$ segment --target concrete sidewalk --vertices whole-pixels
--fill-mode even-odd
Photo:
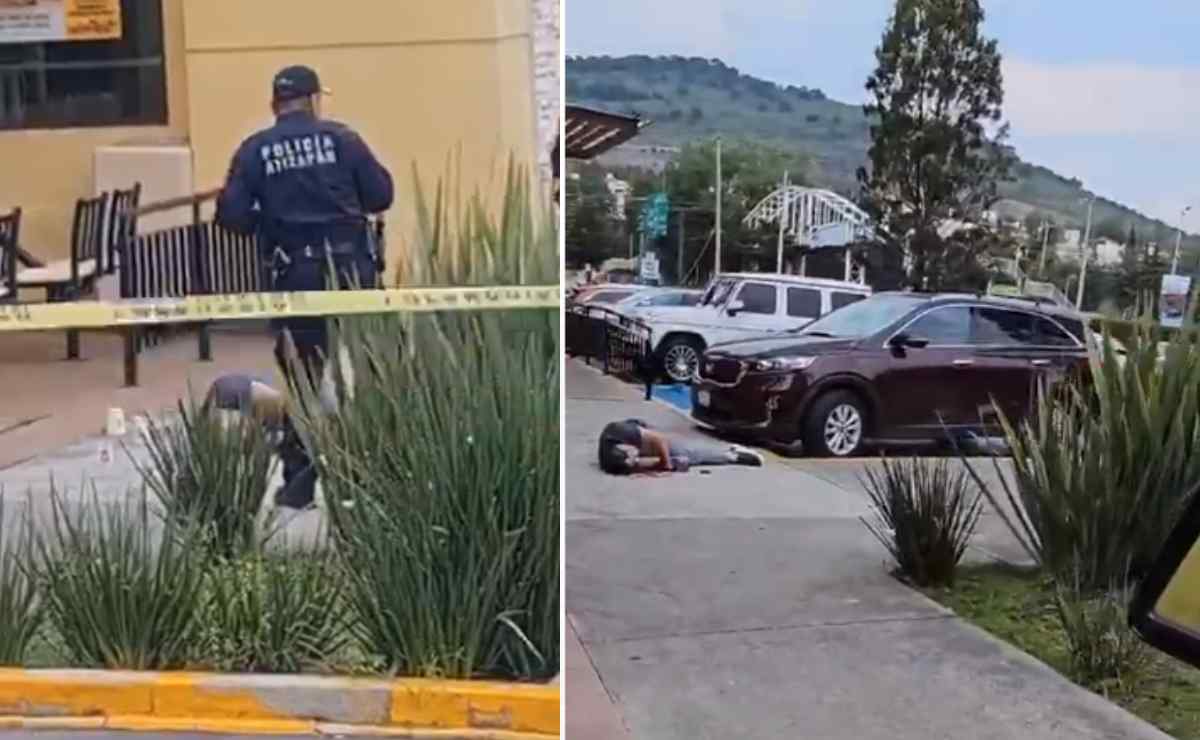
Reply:
[[[136,462],[148,459],[135,419],[139,415],[164,418],[190,393],[200,400],[213,380],[227,372],[251,373],[270,379],[277,378],[271,337],[260,332],[222,331],[213,333],[214,362],[197,361],[195,335],[178,336],[145,352],[141,361],[142,384],[134,389],[121,387],[121,338],[114,334],[88,333],[82,334],[82,361],[62,361],[63,341],[61,333],[0,334],[0,387],[8,388],[0,405],[0,490],[4,499],[4,530],[19,528],[26,508],[42,526],[49,521],[52,510],[49,492],[52,484],[70,504],[94,497],[103,503],[118,503],[142,489]],[[320,509],[302,512],[280,510],[278,541],[297,545],[319,534],[325,517],[317,486]],[[105,438],[102,433],[108,408],[121,407],[127,416],[127,434],[122,438]],[[281,470],[277,465],[272,480],[264,482],[264,495],[275,490],[282,482]],[[272,506],[267,496],[263,507]]]
[[[863,463],[772,458],[765,469],[727,468],[662,477],[617,478],[601,474],[595,461],[595,440],[605,422],[634,416],[671,431],[698,434],[683,417],[660,404],[641,401],[636,391],[568,360],[565,439],[566,563],[568,627],[566,732],[571,739],[820,738],[852,740],[954,738],[1166,738],[1162,733],[968,624],[888,575],[887,555],[857,518],[869,509],[858,476]],[[977,557],[1019,552],[994,519],[988,522]]]
[[[229,372],[248,372],[271,378],[277,377],[271,337],[265,333],[240,330],[213,332],[213,362],[198,361],[195,334],[171,338],[164,344],[144,350],[140,362],[140,387],[123,388],[123,343],[118,334],[89,332],[81,335],[82,360],[64,360],[64,334],[56,332],[0,334],[0,420],[0,470],[68,446],[100,432],[109,407],[122,407],[127,415],[168,409],[191,391],[201,397],[217,376]]]

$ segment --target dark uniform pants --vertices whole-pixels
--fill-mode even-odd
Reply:
[[[375,288],[377,280],[375,259],[363,249],[359,254],[332,257],[337,285],[330,288],[330,263],[325,259],[310,258],[299,254],[292,254],[290,264],[281,265],[278,259],[275,263],[274,290],[282,292],[319,291],[334,289]],[[323,316],[276,320],[273,324],[276,332],[276,358],[292,393],[299,392],[293,370],[302,368],[314,387],[318,387],[323,375],[325,359],[329,354],[327,321]],[[317,476],[311,457],[289,419],[285,436],[279,450],[283,466],[284,487],[277,496],[277,503],[300,508],[313,503]]]

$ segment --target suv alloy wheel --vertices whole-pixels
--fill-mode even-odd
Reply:
[[[834,391],[817,398],[805,419],[803,440],[806,453],[826,457],[854,457],[863,450],[867,427],[867,413],[863,403],[856,394],[846,391]]]
[[[664,347],[661,354],[664,373],[674,382],[679,383],[689,383],[697,372],[703,351],[702,345],[697,339],[680,335],[669,340]]]

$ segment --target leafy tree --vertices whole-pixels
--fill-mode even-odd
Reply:
[[[863,108],[871,124],[870,168],[859,168],[858,176],[864,204],[881,228],[882,248],[908,256],[907,283],[915,288],[935,290],[954,287],[987,248],[988,228],[980,222],[980,214],[997,199],[997,183],[1008,176],[1011,154],[1002,145],[1008,126],[1001,125],[1003,97],[1001,58],[996,41],[982,35],[984,13],[979,0],[898,0],[876,52],[877,67],[865,85],[873,100]],[[969,229],[946,229],[947,221],[977,226]],[[987,133],[990,126],[999,127],[994,136]]]
[[[739,247],[757,243],[775,244],[776,230],[770,228],[761,233],[743,226],[742,221],[752,208],[779,186],[786,171],[792,184],[809,184],[814,165],[808,156],[798,151],[756,141],[735,139],[722,142],[722,217],[723,259],[733,260],[732,256]],[[685,255],[685,272],[697,260],[714,227],[716,170],[715,141],[695,141],[684,146],[664,175],[646,173],[632,174],[629,178],[634,196],[630,203],[631,223],[636,223],[636,209],[645,197],[666,188],[673,207],[683,206],[690,209],[685,229],[689,245]],[[672,266],[677,259],[678,219],[674,214],[669,223],[669,232],[658,249],[665,263]],[[702,276],[712,269],[713,257],[710,244],[706,259],[701,261],[697,272]]]
[[[606,184],[604,170],[594,166],[582,166],[571,172],[565,183],[565,209],[566,223],[565,238],[567,263],[572,266],[581,266],[587,262],[597,266],[606,259],[624,255],[626,250],[621,224],[613,219],[614,199]]]
[[[702,109],[698,107],[692,107],[689,114],[689,123],[697,123],[702,120],[704,115]]]

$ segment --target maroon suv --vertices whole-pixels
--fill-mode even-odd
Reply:
[[[1012,421],[1027,416],[1036,397],[1039,381],[1051,386],[1088,367],[1083,323],[1077,315],[1042,305],[1014,300],[957,295],[882,293],[836,311],[795,331],[713,346],[704,355],[692,388],[693,418],[718,430],[786,443],[800,441],[808,454],[843,457],[858,454],[868,442],[938,441],[967,432],[994,433],[997,407]]]

